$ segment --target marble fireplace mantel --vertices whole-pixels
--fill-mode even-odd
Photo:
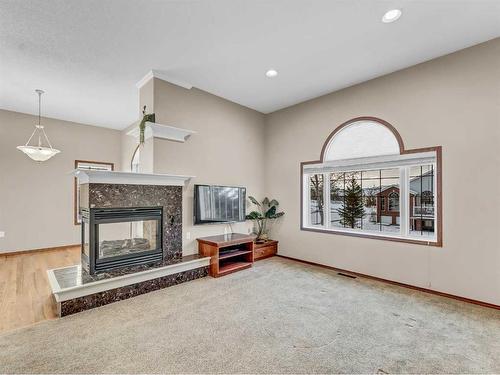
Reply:
[[[193,176],[162,174],[152,174],[144,173],[124,172],[112,171],[96,170],[76,169],[71,172],[78,178],[80,184],[90,183],[111,184],[151,185],[176,186],[184,186],[186,182],[195,177]]]

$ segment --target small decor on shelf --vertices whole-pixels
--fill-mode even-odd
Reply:
[[[253,196],[249,196],[249,200],[258,207],[259,211],[253,211],[245,217],[247,220],[253,220],[256,226],[256,230],[255,234],[257,235],[256,240],[257,243],[262,243],[268,241],[268,230],[267,226],[268,220],[272,219],[276,219],[284,215],[284,212],[277,212],[279,204],[277,200],[274,199],[270,200],[266,197],[261,202],[257,201]]]
[[[130,166],[131,171],[138,172],[138,162],[136,162],[138,156],[138,152],[141,146],[143,146],[145,142],[145,131],[147,122],[155,122],[155,113],[149,114],[146,113],[146,106],[144,106],[142,111],[143,117],[139,125],[139,143],[135,149],[132,156]]]

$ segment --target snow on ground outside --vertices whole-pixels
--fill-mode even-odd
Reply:
[[[359,225],[356,229],[363,229],[363,231],[385,232],[395,234],[400,233],[400,225],[381,224],[376,222],[376,207],[365,207],[366,215],[363,217],[362,228]],[[340,223],[340,216],[337,210],[343,207],[343,203],[338,201],[333,201],[330,206],[331,210],[330,216],[332,227],[344,228]],[[320,218],[317,209],[317,201],[311,201],[311,208],[313,212],[311,214],[311,222],[319,224]],[[433,237],[435,232],[427,231],[418,231],[410,230],[410,236],[421,237]]]

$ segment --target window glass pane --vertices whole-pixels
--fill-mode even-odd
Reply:
[[[314,174],[309,177],[310,201],[310,221],[311,225],[323,225],[324,221],[324,206],[323,187],[323,183],[324,183],[322,174]]]
[[[355,232],[360,233],[405,236],[418,237],[424,240],[433,240],[435,236],[436,219],[435,214],[436,197],[435,192],[436,175],[435,164],[428,164],[416,166],[368,170],[362,171],[350,171],[308,175],[309,202],[309,225]],[[330,190],[327,197],[323,197],[324,183],[323,178],[328,178]],[[405,184],[405,193],[409,196],[401,196],[401,183]],[[404,220],[405,233],[401,233],[401,220]],[[402,171],[405,177],[403,182],[400,178]],[[405,214],[403,219],[401,215],[402,210]]]
[[[380,175],[380,170],[376,169],[378,170],[374,170],[364,171],[362,173],[362,177],[364,181],[367,180],[374,180],[379,181]]]
[[[355,171],[351,171],[349,172],[345,172],[345,175],[346,183],[353,179],[355,179],[359,180],[361,177],[361,172]]]
[[[410,198],[410,209],[409,228],[411,236],[426,237],[433,237],[435,230],[435,211],[434,202],[435,198],[434,191],[434,165],[423,165],[421,166],[415,166],[410,168],[409,194]]]
[[[381,178],[387,178],[398,179],[399,181],[399,168],[393,168],[389,169],[382,169],[381,172]]]
[[[337,210],[338,216],[339,214],[340,223],[344,228],[359,229],[362,227],[362,219],[364,215],[363,198],[361,183],[361,172],[346,172],[344,178],[344,185],[343,200],[341,205]]]
[[[330,227],[344,227],[341,223],[341,219],[340,215],[338,211],[343,205],[344,197],[344,173],[331,173],[330,176]]]
[[[400,234],[400,193],[399,170],[398,168],[391,169],[381,170],[381,183],[379,195],[379,207],[377,207],[377,222],[379,223],[381,232],[395,233]]]
[[[433,165],[421,165],[417,166],[414,166],[410,167],[410,177],[420,177],[421,174],[429,175],[433,175],[434,174]]]
[[[362,174],[363,199],[364,207],[364,212],[362,226],[363,231],[372,231],[379,232],[381,229],[380,225],[377,221],[377,198],[380,191],[380,170],[374,170],[370,171],[363,171]]]
[[[399,169],[395,169],[362,171],[360,172],[330,173],[330,227],[336,227],[371,232],[383,232],[400,233],[400,222]],[[381,176],[398,176],[393,178]]]

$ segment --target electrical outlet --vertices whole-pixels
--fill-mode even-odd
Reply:
[[[0,238],[4,238],[5,236],[5,232],[4,231],[0,231]]]
[[[188,232],[186,234],[186,239],[189,240],[191,239],[191,234],[192,233]]]

